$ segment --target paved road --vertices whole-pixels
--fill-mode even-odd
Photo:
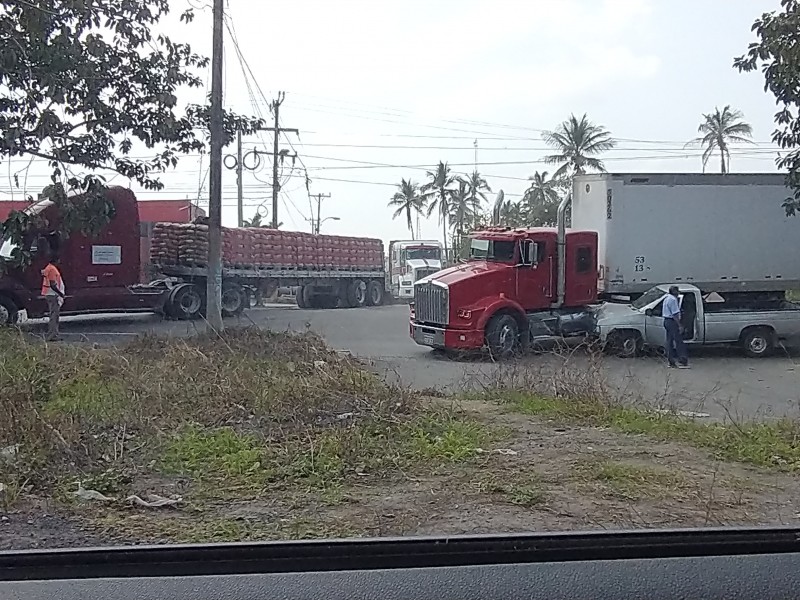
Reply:
[[[407,336],[408,307],[390,306],[356,310],[302,310],[290,305],[275,305],[270,307],[247,312],[242,322],[250,322],[276,330],[302,331],[308,328],[320,334],[335,348],[351,351],[355,355],[370,362],[374,368],[392,380],[417,389],[432,388],[456,389],[463,386],[478,386],[498,376],[507,377],[526,375],[540,384],[551,384],[554,377],[562,381],[565,361],[575,366],[570,371],[584,378],[594,370],[604,377],[627,397],[668,404],[688,410],[707,412],[714,417],[722,417],[729,412],[739,417],[767,417],[800,414],[800,369],[797,356],[782,355],[760,360],[743,358],[735,349],[697,349],[692,355],[692,370],[668,370],[658,358],[627,360],[611,358],[593,361],[578,349],[568,358],[554,353],[536,354],[511,363],[495,365],[485,359],[452,361],[413,343]],[[62,329],[67,340],[112,343],[146,332],[175,335],[189,335],[202,328],[202,324],[164,321],[154,315],[119,317],[75,317],[64,321]],[[25,326],[34,331],[43,330],[43,324],[34,322]]]

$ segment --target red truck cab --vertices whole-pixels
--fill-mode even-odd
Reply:
[[[471,234],[469,259],[463,263],[438,272],[417,282],[410,326],[410,335],[418,344],[443,349],[466,350],[487,346],[498,355],[509,354],[531,339],[541,335],[572,335],[588,332],[592,325],[592,316],[587,307],[597,300],[597,233],[589,231],[562,231],[563,247],[559,248],[559,230],[552,228],[511,229],[506,228],[491,228]]]
[[[76,231],[63,241],[57,232],[60,215],[57,207],[51,200],[41,200],[25,209],[26,213],[39,216],[40,227],[24,241],[25,249],[32,253],[32,263],[22,270],[7,265],[0,276],[0,323],[13,323],[21,313],[31,318],[43,317],[47,311],[47,304],[41,293],[43,269],[47,263],[48,253],[40,245],[48,244],[58,252],[61,271],[67,294],[61,314],[73,314],[103,312],[154,311],[162,302],[164,289],[140,284],[140,232],[137,202],[132,191],[119,187],[110,187],[107,193],[115,208],[115,215],[96,238],[89,238]],[[0,260],[8,261],[16,247],[10,240],[1,240],[0,245]]]

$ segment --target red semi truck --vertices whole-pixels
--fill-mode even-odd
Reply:
[[[119,187],[110,187],[107,194],[115,208],[115,216],[96,238],[90,239],[76,232],[64,241],[57,235],[58,209],[52,201],[42,200],[24,209],[29,213],[41,217],[42,229],[31,233],[24,243],[33,255],[33,262],[25,269],[6,268],[0,276],[0,323],[14,323],[22,313],[31,318],[43,317],[48,310],[41,294],[41,271],[46,263],[46,253],[39,251],[38,245],[44,242],[58,250],[67,293],[62,315],[119,312],[162,312],[172,318],[197,318],[205,312],[206,269],[197,250],[203,248],[203,224],[163,224],[154,228],[150,254],[153,270],[162,276],[148,283],[141,283],[141,235],[137,201],[132,191]],[[237,315],[248,305],[250,296],[258,290],[268,290],[287,285],[301,286],[298,302],[308,306],[338,306],[356,307],[383,303],[386,283],[382,242],[366,238],[345,238],[273,231],[225,229],[223,233],[224,258],[223,279],[223,312],[226,316]],[[9,261],[15,248],[9,239],[0,242],[0,260]],[[176,240],[175,254],[170,254],[171,234],[175,225],[181,227]],[[179,246],[191,235],[190,246]]]
[[[594,321],[590,305],[597,302],[597,232],[566,230],[563,217],[567,204],[563,202],[559,209],[559,227],[526,229],[492,228],[472,233],[469,261],[440,271],[417,282],[410,323],[410,335],[418,344],[447,350],[471,350],[487,346],[496,356],[507,356],[535,336],[567,336],[585,334],[592,330]]]

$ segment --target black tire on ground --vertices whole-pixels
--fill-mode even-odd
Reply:
[[[383,282],[377,280],[373,280],[368,283],[367,287],[366,304],[369,306],[378,306],[382,305],[384,300],[385,288]]]
[[[355,308],[363,307],[366,303],[367,297],[366,289],[367,291],[367,286],[365,282],[359,278],[350,283],[347,290],[348,307]]]
[[[175,287],[168,298],[168,309],[165,311],[176,319],[185,320],[191,320],[199,318],[205,312],[205,301],[203,292],[198,285],[185,283]]]
[[[744,351],[745,355],[751,358],[762,358],[770,355],[776,346],[775,333],[771,328],[765,327],[754,327],[744,331],[741,338],[741,344]]]
[[[17,322],[18,316],[18,309],[15,303],[8,297],[0,295],[0,326],[5,325],[13,325]]]
[[[519,351],[521,345],[520,340],[519,327],[515,318],[509,314],[499,314],[492,317],[487,324],[485,331],[485,335],[486,343],[492,355],[497,358],[507,358]]]
[[[605,347],[607,351],[621,358],[634,358],[638,356],[642,353],[644,344],[641,334],[637,331],[633,330],[621,330],[619,331],[614,331],[610,333]]]
[[[225,283],[222,288],[221,299],[221,307],[223,317],[231,317],[241,315],[245,308],[249,303],[249,293],[237,283]]]

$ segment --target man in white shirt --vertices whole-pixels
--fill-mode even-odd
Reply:
[[[680,329],[680,319],[679,290],[677,286],[671,286],[668,294],[663,301],[662,312],[666,334],[666,350],[669,366],[673,368],[688,368],[688,359],[686,347],[683,341]]]

